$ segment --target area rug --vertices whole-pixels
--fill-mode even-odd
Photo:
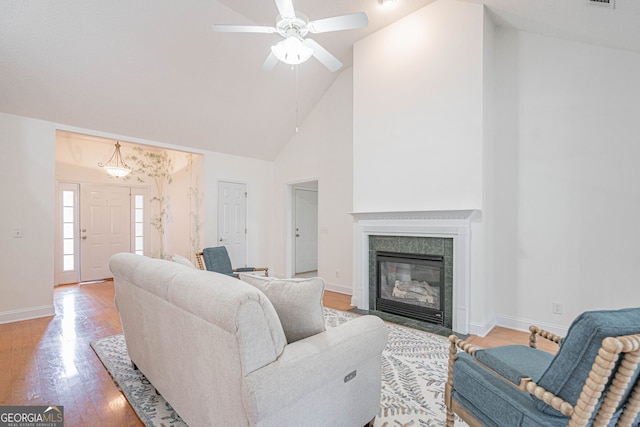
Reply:
[[[405,327],[387,324],[389,331],[389,342],[382,354],[382,390],[380,411],[375,421],[375,427],[432,427],[445,425],[445,410],[443,398],[448,359],[448,340],[444,337]],[[143,374],[133,369],[129,360],[123,335],[115,335],[91,342],[92,347],[114,380],[144,424],[148,427],[180,427],[186,425],[164,398],[156,393],[153,387]],[[325,308],[325,322],[327,327],[334,327],[358,316],[351,313]],[[458,419],[455,427],[467,425]]]

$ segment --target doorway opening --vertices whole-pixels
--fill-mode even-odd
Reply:
[[[202,181],[204,168],[204,155],[118,140],[131,173],[124,177],[111,177],[99,165],[107,160],[112,153],[115,139],[56,130],[56,227],[54,265],[54,284],[98,281],[112,276],[108,268],[108,261],[111,255],[118,252],[130,252],[157,258],[169,259],[174,255],[181,255],[195,263],[195,253],[200,250],[203,232],[204,196]]]
[[[291,216],[292,250],[292,277],[313,277],[317,276],[318,266],[318,181],[314,180],[295,184],[291,186],[292,208]]]

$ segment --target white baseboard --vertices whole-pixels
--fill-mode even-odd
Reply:
[[[565,336],[568,330],[568,328],[549,323],[525,319],[517,318],[509,316],[500,315],[496,317],[495,324],[506,328],[529,332],[529,327],[533,325],[553,333],[560,336]]]
[[[348,295],[352,295],[353,291],[351,287],[349,287],[342,285],[332,283],[328,282],[325,282],[325,290],[328,290],[334,292]]]
[[[469,334],[474,335],[481,337],[485,337],[493,328],[496,324],[496,320],[494,316],[490,320],[482,324],[475,322],[471,322],[469,326]]]
[[[53,305],[47,305],[49,306],[34,307],[23,309],[0,312],[0,324],[8,323],[44,317],[51,316],[55,315],[55,309]]]

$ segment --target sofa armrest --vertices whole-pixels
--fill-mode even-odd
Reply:
[[[360,368],[367,365],[365,361],[376,359],[379,367],[381,354],[387,343],[388,331],[382,320],[376,316],[365,315],[346,322],[336,327],[287,345],[277,360],[248,374],[244,379],[244,402],[248,413],[253,414],[259,419],[293,406],[304,396],[338,379],[341,384],[349,382],[352,378],[369,374]],[[380,374],[378,370],[373,380],[380,384]]]

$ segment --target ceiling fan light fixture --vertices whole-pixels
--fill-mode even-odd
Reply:
[[[393,7],[397,4],[397,0],[378,0],[379,3],[383,8],[388,9]]]
[[[306,46],[301,39],[295,36],[290,36],[271,47],[272,53],[281,61],[287,64],[296,65],[304,62],[310,58],[313,53],[313,49]]]

